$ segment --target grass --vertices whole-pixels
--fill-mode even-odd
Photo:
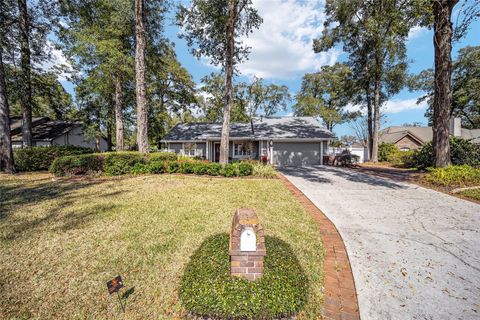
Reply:
[[[40,173],[11,176],[0,175],[0,318],[75,319],[101,319],[117,317],[120,311],[117,298],[107,294],[106,282],[118,274],[122,275],[125,287],[122,293],[127,295],[125,318],[181,319],[187,315],[178,297],[180,281],[190,257],[205,239],[215,234],[229,231],[233,209],[240,207],[255,207],[267,236],[274,236],[288,243],[294,251],[309,280],[308,302],[297,319],[313,319],[319,317],[322,306],[323,261],[324,253],[317,225],[279,180],[251,179],[235,179],[162,175],[108,178],[54,179],[50,174]]]
[[[475,188],[477,189],[470,189],[459,192],[459,194],[468,198],[478,201],[480,201],[480,188]]]

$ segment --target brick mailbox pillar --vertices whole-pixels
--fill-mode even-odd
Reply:
[[[264,235],[264,231],[259,222],[257,215],[253,209],[240,208],[236,210],[233,217],[230,235],[229,251],[231,266],[231,276],[243,277],[250,281],[254,281],[258,279],[263,275],[264,265],[264,257],[266,254]]]

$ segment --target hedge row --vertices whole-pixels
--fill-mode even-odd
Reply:
[[[247,176],[252,175],[254,168],[252,164],[248,163],[234,163],[223,166],[217,163],[211,163],[203,161],[186,159],[178,159],[174,153],[160,153],[144,154],[136,152],[117,152],[115,153],[94,154],[86,155],[61,157],[55,160],[50,167],[50,172],[57,176],[98,173],[104,173],[108,175],[143,174],[177,173],[232,177],[239,176]]]
[[[20,171],[33,171],[48,170],[54,160],[59,157],[86,154],[90,154],[94,152],[93,149],[83,147],[71,146],[51,146],[49,147],[36,147],[20,148],[14,149],[14,157],[16,169]]]

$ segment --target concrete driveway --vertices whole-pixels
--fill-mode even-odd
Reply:
[[[344,169],[318,166],[306,168],[284,168],[281,172],[331,219],[338,229],[344,240],[349,256],[354,276],[362,319],[480,319],[480,205],[411,184],[401,183]]]

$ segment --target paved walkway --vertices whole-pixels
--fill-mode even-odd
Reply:
[[[335,224],[344,240],[352,267],[362,319],[480,319],[480,205],[417,186],[359,173],[345,169],[317,166],[319,167],[283,169],[283,173],[295,185]]]

